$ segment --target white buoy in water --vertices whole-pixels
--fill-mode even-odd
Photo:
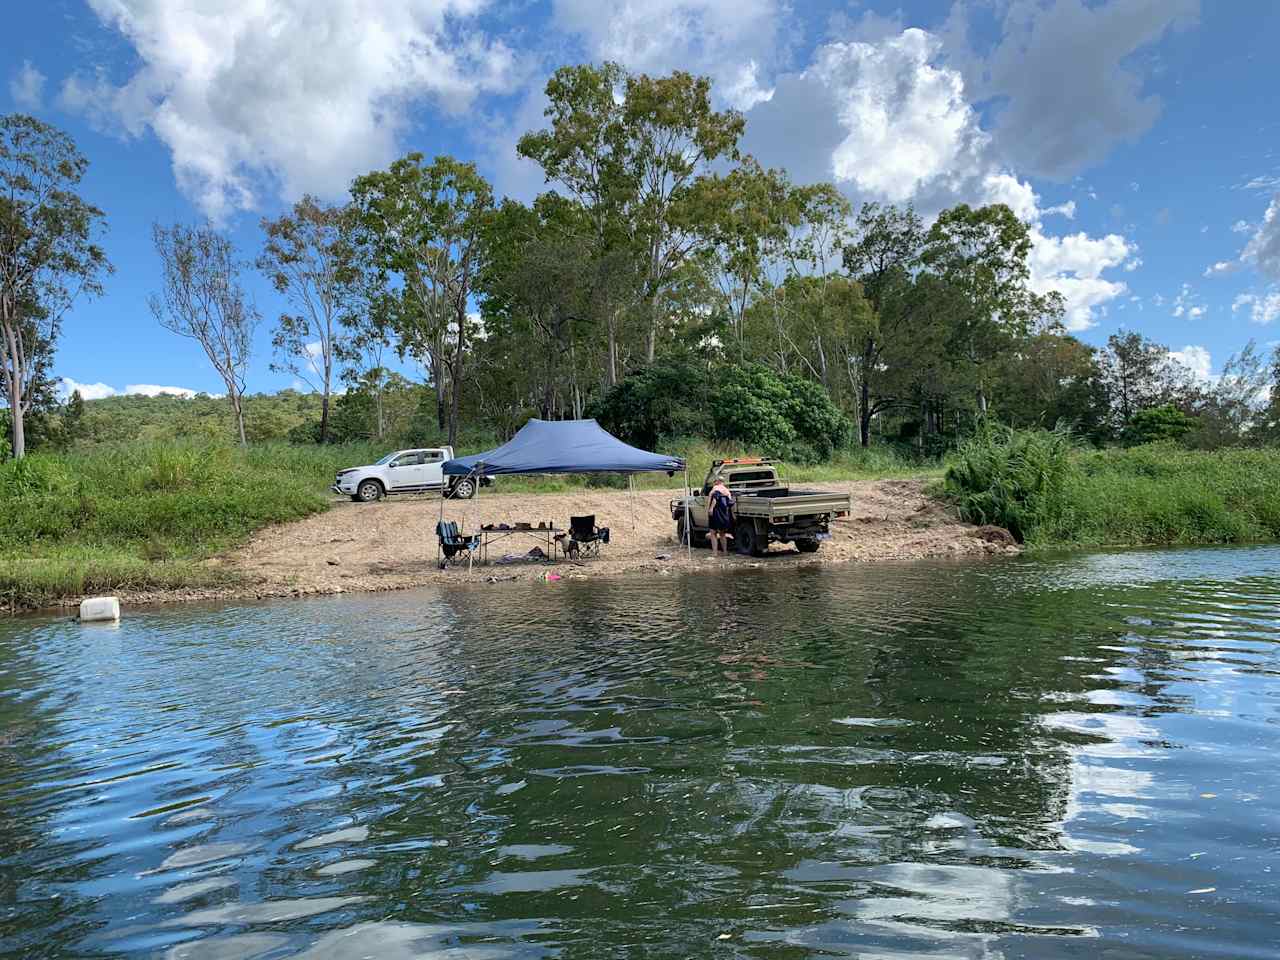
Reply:
[[[118,621],[120,617],[120,606],[118,598],[112,596],[87,598],[81,602],[79,618],[82,622]]]

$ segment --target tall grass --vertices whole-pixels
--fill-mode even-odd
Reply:
[[[943,490],[969,522],[999,524],[1033,546],[1101,546],[1250,543],[1280,540],[1280,450],[1223,450],[1210,453],[1185,450],[1167,443],[1122,450],[1082,451],[1062,431],[1014,431],[992,424],[959,448],[945,476]]]
[[[1280,540],[1280,449],[1235,449],[1207,452],[1184,450],[1169,443],[1078,454],[1061,513],[1041,534],[1044,542],[1071,545],[1216,544],[1271,542]]]
[[[944,476],[944,490],[956,504],[962,518],[972,523],[997,525],[1007,528],[1018,541],[1024,541],[1054,521],[1063,505],[1064,493],[1073,465],[1071,460],[1072,442],[1069,432],[1062,430],[1014,430],[998,422],[987,420],[981,423],[974,435],[959,446]]]
[[[227,445],[190,442],[157,442],[95,447],[78,453],[36,455],[0,464],[0,607],[28,607],[87,592],[201,586],[221,581],[225,575],[201,562],[264,526],[305,517],[326,508],[331,499],[326,492],[337,465],[368,461],[368,449],[295,447],[276,443],[244,451]]]

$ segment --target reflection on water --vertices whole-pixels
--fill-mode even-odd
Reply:
[[[112,630],[47,619],[0,623],[0,953],[13,956],[154,955],[176,958],[317,957],[1267,957],[1280,956],[1275,855],[1280,843],[1280,776],[1274,757],[1280,702],[1280,549],[1119,554],[970,566],[924,564],[480,589],[136,613]]]

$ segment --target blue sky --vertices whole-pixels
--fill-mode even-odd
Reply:
[[[18,6],[0,43],[0,110],[30,112],[69,131],[92,162],[83,192],[108,213],[107,251],[116,268],[101,299],[79,302],[66,320],[55,371],[94,395],[163,386],[216,392],[221,386],[195,345],[160,329],[146,305],[159,280],[150,224],[210,217],[233,233],[248,258],[258,251],[258,222],[307,190],[337,200],[352,177],[411,149],[474,159],[502,193],[528,199],[542,187],[539,172],[513,155],[518,135],[541,122],[543,84],[559,64],[609,58],[643,71],[693,70],[713,77],[719,102],[747,113],[746,149],[801,181],[830,178],[854,200],[912,201],[926,216],[954,202],[1006,201],[1033,224],[1035,283],[1067,294],[1070,326],[1094,344],[1125,327],[1169,343],[1199,374],[1209,376],[1249,340],[1280,341],[1280,109],[1277,104],[1280,5],[1267,0],[942,0],[852,3],[769,0],[234,0],[48,0]],[[264,323],[249,381],[251,391],[288,386],[291,378],[270,372],[269,325],[282,303],[262,281],[249,278]]]

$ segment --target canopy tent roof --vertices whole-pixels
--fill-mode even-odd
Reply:
[[[446,475],[464,475],[477,472],[489,475],[520,474],[595,473],[677,472],[685,468],[684,459],[640,450],[623,442],[606,431],[594,419],[563,421],[547,421],[532,419],[507,443],[486,452],[446,461],[442,468]]]

